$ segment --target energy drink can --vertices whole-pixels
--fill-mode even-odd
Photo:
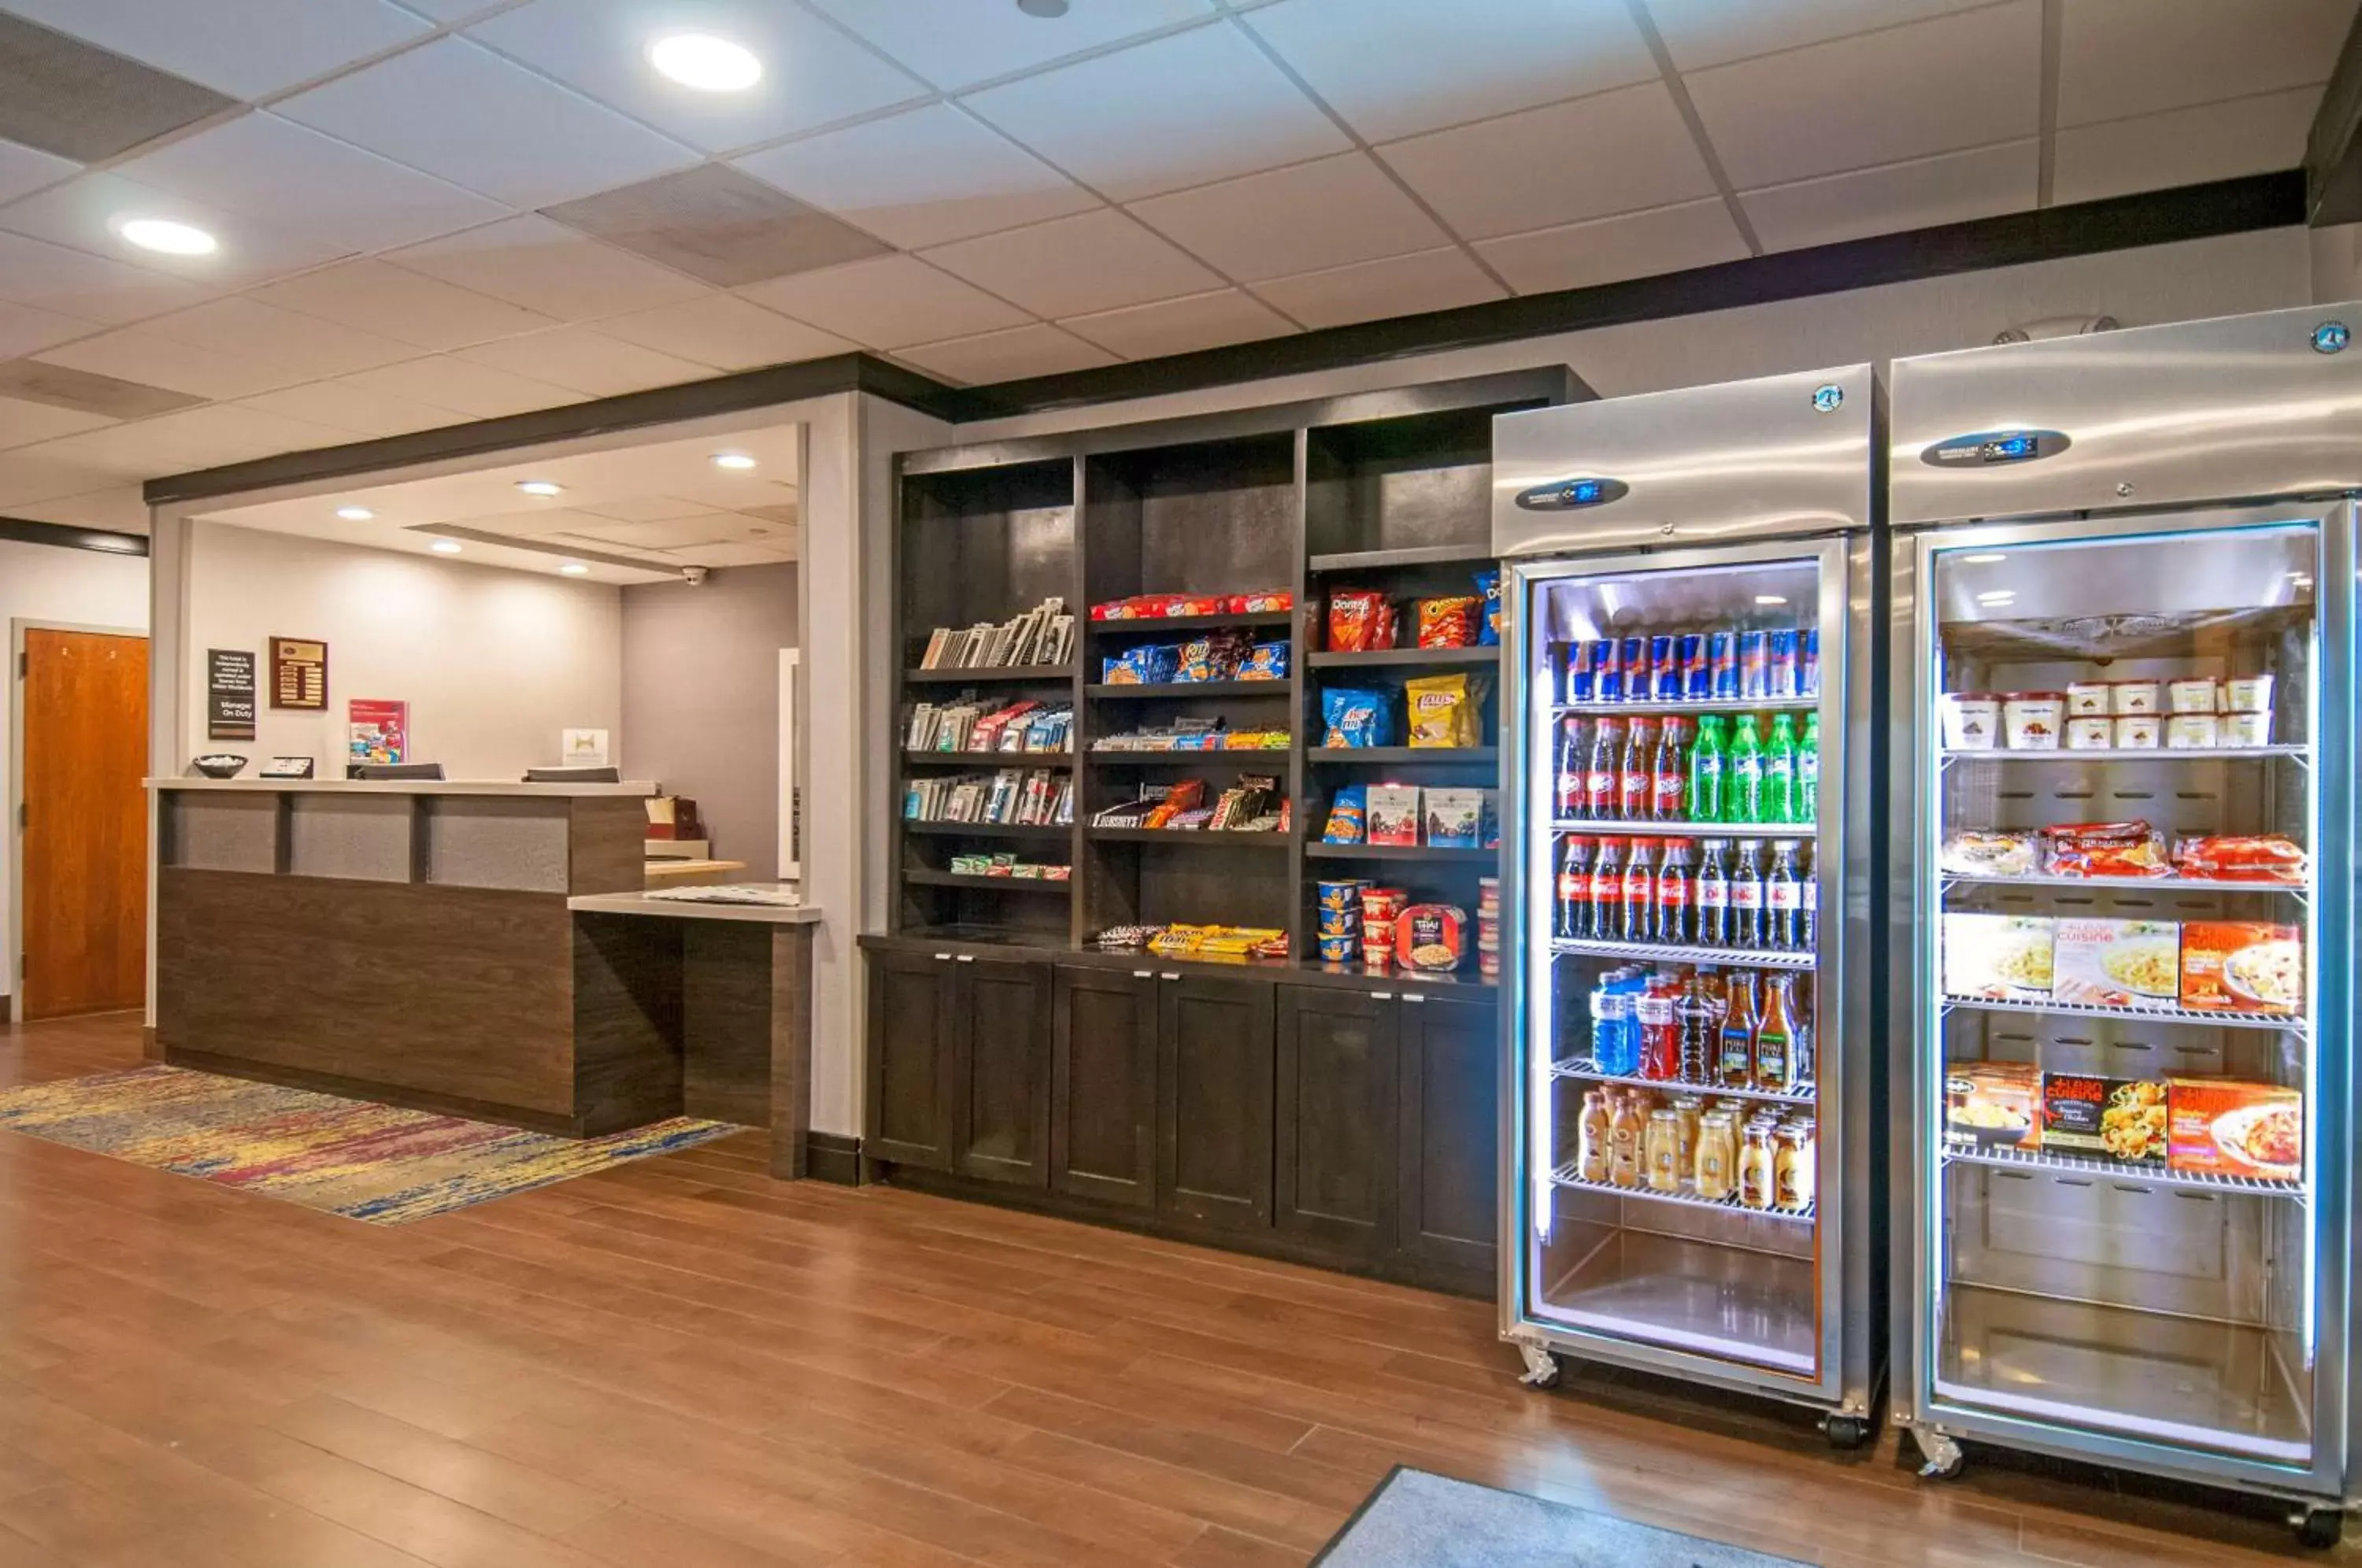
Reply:
[[[1737,634],[1729,631],[1716,631],[1708,635],[1708,661],[1711,676],[1711,697],[1717,700],[1737,700],[1740,695],[1740,686]]]
[[[1624,701],[1646,700],[1650,692],[1649,639],[1641,636],[1628,636],[1621,640],[1619,650],[1623,678],[1621,696]]]
[[[1595,650],[1598,645],[1589,640],[1580,640],[1567,646],[1562,700],[1569,703],[1585,703],[1595,700],[1596,669]]]
[[[1820,690],[1820,664],[1817,627],[1807,627],[1801,630],[1799,635],[1797,675],[1799,694],[1805,696],[1818,696]]]
[[[1652,699],[1661,701],[1677,700],[1681,694],[1681,673],[1675,652],[1675,638],[1671,635],[1654,635],[1650,640],[1650,679],[1649,694]]]
[[[1589,643],[1594,690],[1592,700],[1601,701],[1619,701],[1624,697],[1624,675],[1618,643],[1613,639],[1600,639]]]
[[[1680,696],[1689,700],[1709,699],[1712,695],[1712,675],[1705,635],[1699,634],[1681,634],[1678,643],[1678,659],[1681,670],[1682,686]]]
[[[1760,700],[1770,697],[1770,636],[1766,631],[1753,630],[1738,633],[1738,696],[1743,700]]]
[[[1802,694],[1804,690],[1799,679],[1798,632],[1793,628],[1774,630],[1769,634],[1768,695],[1776,698],[1784,698]]]

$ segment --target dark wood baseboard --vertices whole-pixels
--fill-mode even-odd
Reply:
[[[859,1138],[811,1131],[805,1134],[807,1162],[805,1174],[808,1178],[851,1187],[863,1185],[863,1162],[861,1156],[861,1142]]]
[[[160,1059],[170,1066],[433,1113],[444,1114],[573,1138],[592,1136],[619,1128],[585,1128],[579,1118],[545,1113],[516,1107],[405,1088],[385,1083],[263,1064],[166,1044],[162,1046]]]

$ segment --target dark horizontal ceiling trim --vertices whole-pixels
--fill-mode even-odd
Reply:
[[[2357,13],[2345,39],[2309,132],[2305,163],[2309,222],[2318,227],[2362,221],[2362,13]]]
[[[866,392],[948,419],[951,389],[932,379],[867,354],[851,353],[356,443],[298,451],[150,480],[143,492],[150,504],[183,502],[293,484],[369,475],[423,463],[498,455],[524,447],[768,407],[847,392]]]
[[[0,540],[60,547],[85,549],[117,555],[145,557],[149,554],[149,540],[138,535],[0,516]]]
[[[955,424],[1186,392],[1655,319],[1662,319],[1970,271],[2305,223],[2307,172],[2291,170],[1876,237],[1637,280],[1515,298],[1064,374],[957,390],[865,353],[844,355],[345,446],[295,452],[149,481],[144,491],[150,503],[183,502],[285,485],[357,477],[426,462],[493,456],[521,447],[760,408],[841,392],[866,392]]]

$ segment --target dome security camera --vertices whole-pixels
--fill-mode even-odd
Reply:
[[[691,587],[702,586],[708,580],[711,569],[703,566],[689,565],[681,568],[681,576],[683,582]]]

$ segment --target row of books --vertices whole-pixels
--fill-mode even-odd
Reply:
[[[1074,821],[1074,780],[1044,771],[1004,768],[989,775],[973,774],[946,778],[911,779],[906,787],[903,815],[909,821],[1005,825],[1063,825]]]
[[[1070,704],[1023,701],[989,709],[980,701],[966,698],[947,703],[921,702],[914,706],[906,731],[905,750],[953,753],[1065,753],[1072,749],[1073,712]]]
[[[1075,654],[1075,617],[1065,612],[1063,599],[1052,596],[1032,610],[1000,624],[980,622],[967,628],[936,627],[933,632],[918,668],[924,669],[994,668],[1071,663]]]

